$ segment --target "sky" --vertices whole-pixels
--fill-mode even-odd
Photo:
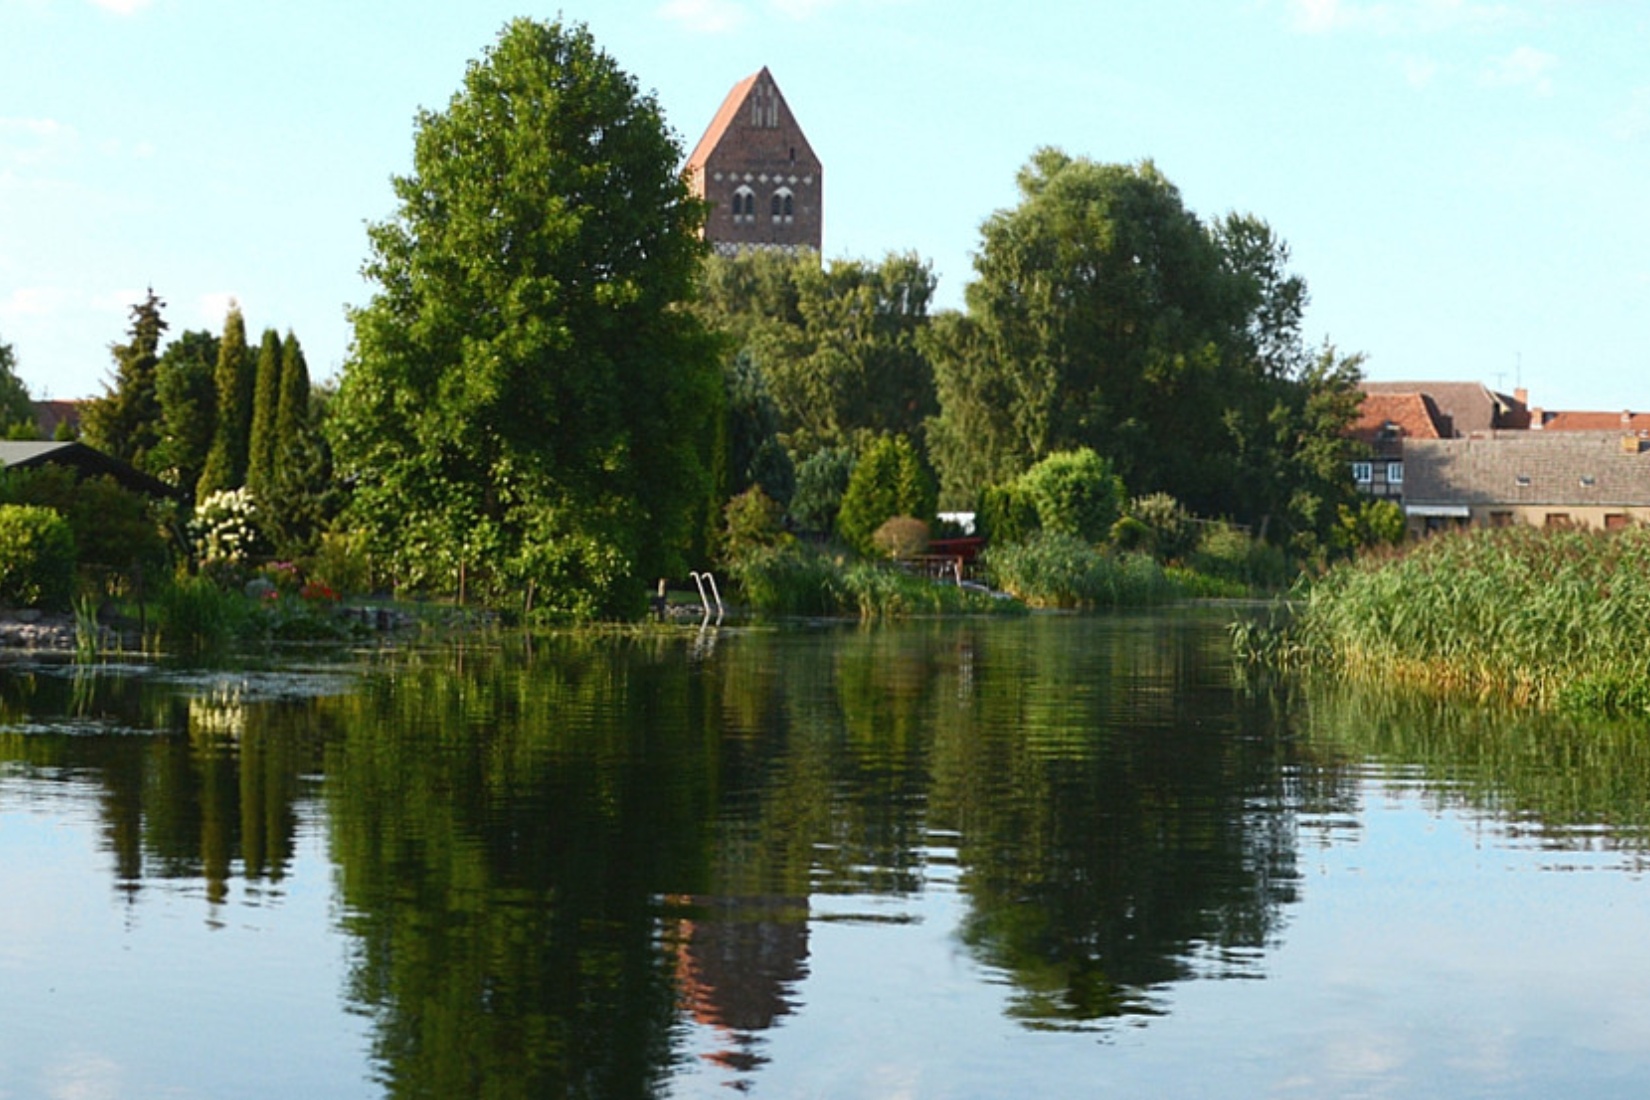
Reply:
[[[1209,222],[1232,211],[1260,216],[1291,246],[1293,268],[1310,286],[1307,339],[1363,356],[1370,379],[1479,381],[1550,409],[1650,409],[1650,6],[1630,0],[1037,0],[1016,6],[978,0],[567,0],[559,7],[476,0],[0,0],[0,331],[35,398],[96,396],[112,377],[111,345],[126,339],[131,307],[153,287],[171,330],[220,329],[231,297],[242,305],[249,331],[294,331],[318,380],[339,375],[350,354],[348,308],[368,302],[366,225],[394,216],[391,177],[410,171],[416,112],[442,109],[511,17],[580,22],[659,105],[686,153],[735,82],[767,65],[825,167],[825,258],[877,260],[889,252],[917,252],[938,275],[937,307],[961,308],[983,219],[1016,203],[1015,173],[1041,145],[1110,164],[1153,160],[1196,214]]]

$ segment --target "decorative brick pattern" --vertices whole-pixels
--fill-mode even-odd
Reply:
[[[718,252],[731,253],[754,248],[821,251],[823,235],[823,169],[767,67],[735,85],[686,162],[692,192],[712,205],[704,232]]]

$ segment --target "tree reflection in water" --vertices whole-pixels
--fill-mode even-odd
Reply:
[[[371,658],[352,689],[303,699],[231,698],[136,680],[106,679],[77,703],[66,679],[0,678],[0,702],[13,716],[77,708],[149,736],[0,734],[0,753],[96,774],[105,791],[106,833],[123,889],[163,876],[198,876],[212,907],[235,876],[275,888],[291,862],[297,821],[323,815],[349,950],[348,1003],[373,1021],[375,1063],[387,1094],[399,1097],[654,1096],[693,1064],[744,1090],[761,1080],[771,1031],[809,1009],[811,899],[913,898],[933,886],[926,862],[935,848],[955,850],[966,914],[956,934],[974,958],[1013,987],[1008,1011],[1030,1028],[1090,1027],[1156,1012],[1164,985],[1195,975],[1246,975],[1277,936],[1297,882],[1294,817],[1355,798],[1350,770],[1294,735],[1271,698],[1234,689],[1219,625],[1184,616],[1173,620],[1060,617],[723,633],[711,645],[695,632],[560,636],[512,646],[387,653]]]

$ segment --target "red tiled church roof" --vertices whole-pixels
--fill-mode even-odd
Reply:
[[[706,161],[725,135],[728,128],[740,112],[751,90],[760,78],[769,77],[768,68],[764,68],[741,81],[730,90],[707,129],[687,159],[686,166],[690,172],[702,170]]]

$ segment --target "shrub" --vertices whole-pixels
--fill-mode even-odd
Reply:
[[[1282,550],[1261,540],[1255,539],[1239,528],[1229,523],[1212,523],[1205,526],[1187,563],[1195,571],[1217,578],[1256,587],[1279,588],[1288,584],[1290,571],[1288,561]]]
[[[339,593],[363,593],[371,590],[373,581],[371,559],[366,547],[366,539],[356,532],[332,531],[321,535],[318,550],[308,570],[311,577],[326,584]]]
[[[926,552],[929,542],[929,529],[927,524],[921,520],[908,516],[895,516],[884,522],[872,535],[872,545],[882,556],[895,559],[911,558]]]
[[[243,566],[260,547],[260,535],[256,525],[257,505],[250,491],[243,488],[234,490],[221,490],[206,497],[197,507],[190,526],[197,553],[203,562]]]
[[[754,549],[779,545],[790,538],[783,528],[783,507],[758,486],[753,486],[728,501],[724,508],[723,555],[724,564],[733,562]]]
[[[992,543],[1004,545],[1023,542],[1038,530],[1038,522],[1035,504],[1017,480],[1012,482],[986,488],[981,494],[978,516],[978,528]]]
[[[73,533],[69,522],[50,508],[30,505],[0,505],[0,602],[13,606],[63,610],[69,607],[72,595],[76,559]]]
[[[1091,544],[1106,540],[1112,526],[1121,515],[1125,498],[1123,483],[1109,462],[1087,447],[1080,450],[1050,453],[1019,478],[1020,486],[1035,508],[1039,525],[1045,531],[1078,536]]]
[[[140,494],[126,489],[108,475],[81,478],[69,467],[49,466],[34,469],[9,471],[0,484],[0,503],[48,507],[66,519],[74,536],[77,564],[119,574],[140,566],[152,577],[168,572],[169,549],[160,518],[162,509]]]
[[[1172,562],[1181,560],[1194,549],[1199,535],[1198,524],[1180,502],[1168,493],[1155,493],[1133,498],[1127,509],[1128,517],[1145,526],[1151,533],[1150,550],[1160,561]]]

